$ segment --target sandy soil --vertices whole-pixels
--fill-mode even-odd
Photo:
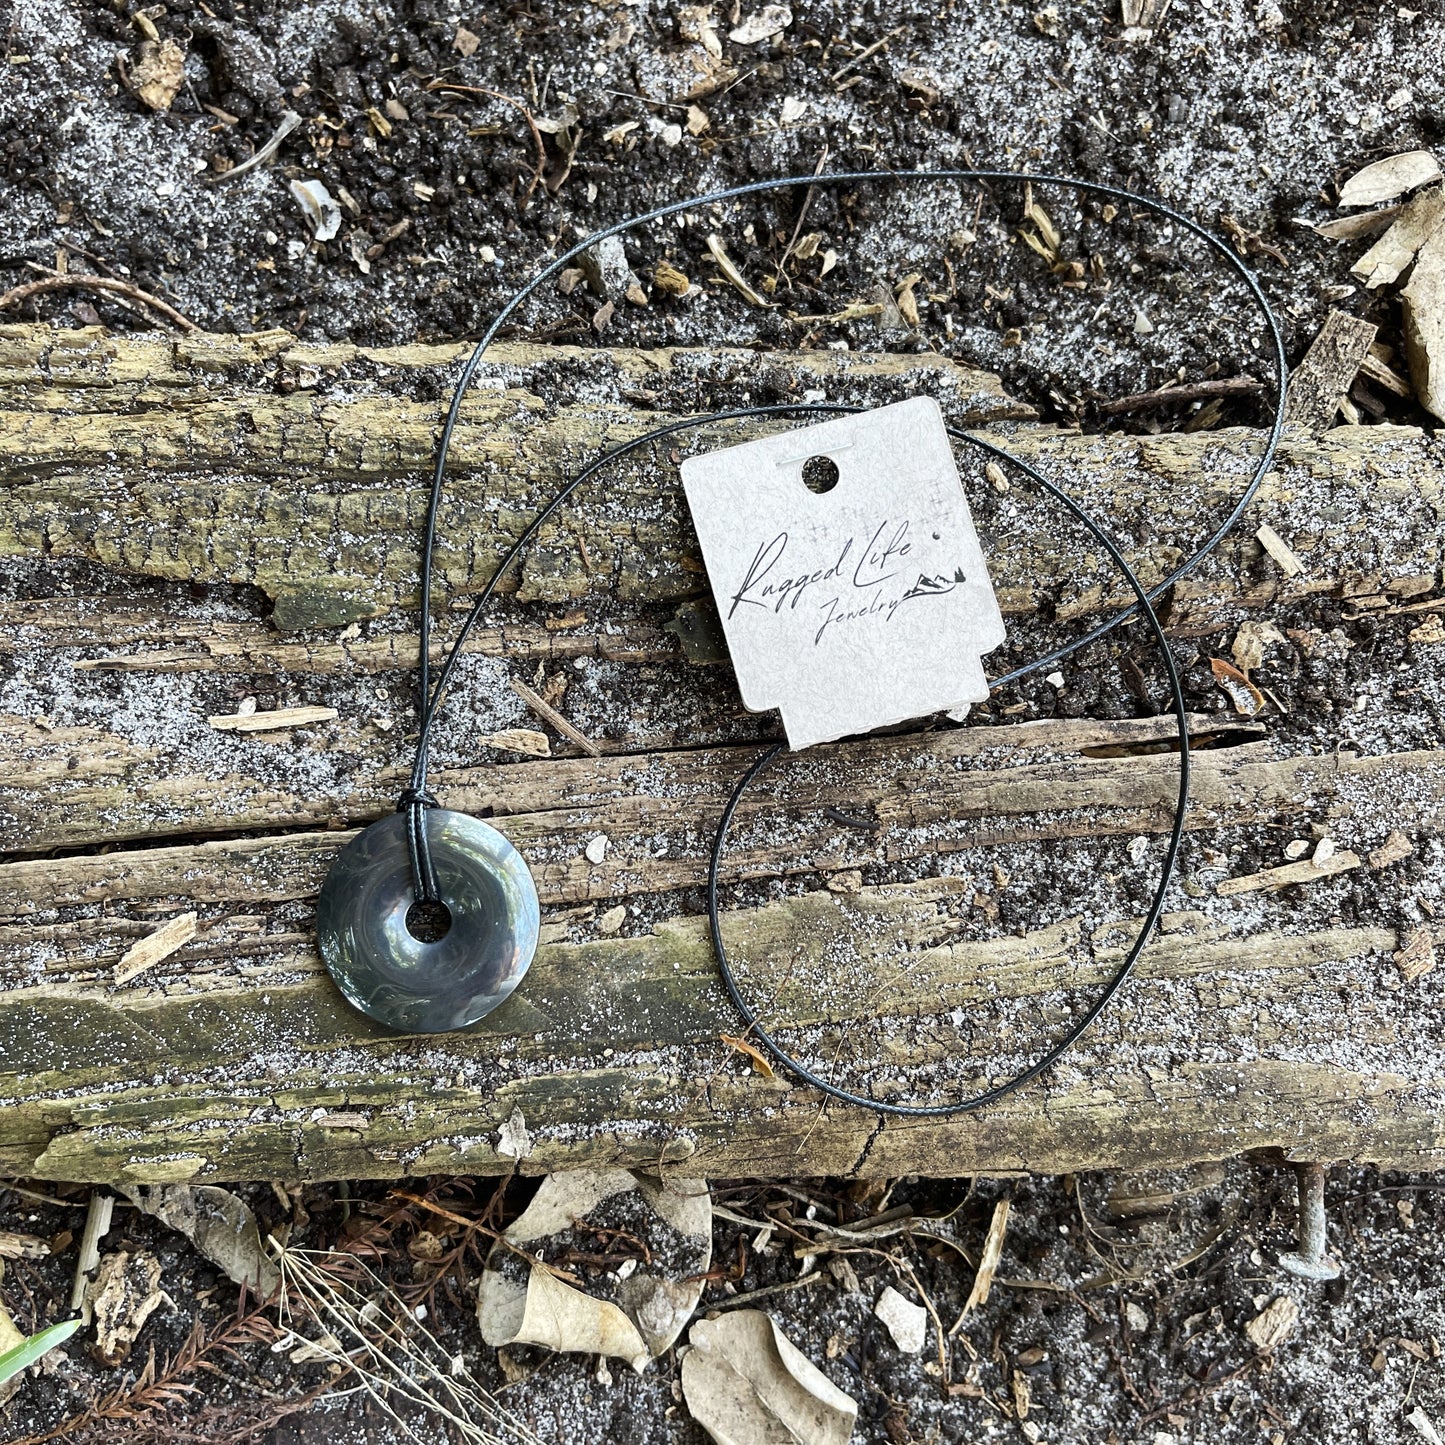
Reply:
[[[30,265],[110,276],[142,288],[212,330],[286,327],[313,338],[387,343],[472,336],[540,263],[590,229],[671,199],[755,178],[815,169],[979,165],[1050,170],[1152,191],[1213,228],[1233,225],[1275,302],[1296,361],[1333,305],[1370,318],[1398,346],[1395,301],[1357,289],[1347,271],[1361,248],[1324,241],[1301,223],[1331,217],[1339,180],[1382,154],[1445,141],[1445,25],[1434,5],[1177,3],[1154,30],[1129,32],[1103,6],[799,4],[779,34],[745,45],[728,34],[754,7],[714,7],[712,28],[664,3],[523,4],[464,12],[428,3],[168,4],[145,12],[157,37],[182,47],[184,72],[168,112],[151,111],[132,93],[146,25],[109,6],[13,0],[4,16],[0,104],[0,287],[37,278]],[[1406,1419],[1419,1406],[1441,1421],[1441,1200],[1434,1182],[1339,1170],[1330,1182],[1331,1244],[1346,1272],[1327,1287],[1291,1279],[1277,1261],[1293,1244],[1293,1176],[1278,1160],[1166,1178],[898,1183],[886,1199],[819,1182],[798,1187],[839,1223],[903,1203],[927,1214],[958,1206],[957,1236],[975,1256],[996,1199],[1014,1200],[999,1286],[953,1341],[949,1394],[922,1356],[900,1354],[870,1311],[887,1282],[956,1319],[973,1274],[955,1250],[897,1239],[803,1285],[787,1231],[750,1255],[740,1278],[710,1284],[704,1307],[788,1281],[761,1301],[805,1354],[861,1403],[857,1441],[1405,1441],[1430,1437]],[[1045,285],[1017,239],[1018,193],[919,188],[835,191],[719,207],[634,233],[603,283],[540,296],[520,320],[530,334],[561,338],[938,348],[993,368],[1050,416],[1092,423],[1096,401],[1173,379],[1255,367],[1258,328],[1194,243],[1146,219],[1107,222],[1099,206],[1039,187],[1072,257],[1110,278],[1106,296]],[[170,1406],[148,1386],[200,1322],[209,1340],[236,1314],[238,1292],[173,1234],[121,1207],[111,1242],[155,1251],[173,1304],[152,1317],[128,1363],[103,1367],[77,1341],[25,1384],[0,1426],[7,1441],[46,1433],[116,1392],[113,1418],[69,1430],[69,1439],[387,1442],[410,1437],[348,1379],[306,1413],[276,1418],[328,1375],[271,1350],[266,1332],[193,1362]],[[700,1441],[680,1401],[675,1353],[640,1375],[580,1358],[520,1359],[510,1384],[472,1321],[473,1252],[428,1297],[432,1329],[546,1441]],[[384,1219],[387,1274],[399,1288],[426,1293],[433,1273],[407,1251],[423,1224],[373,1187],[307,1189],[297,1207],[263,1184],[246,1191],[263,1222],[312,1247],[355,1239]],[[86,1192],[40,1185],[39,1194],[0,1193],[0,1227],[53,1239],[54,1257],[8,1261],[0,1292],[23,1330],[63,1314]],[[1272,676],[1326,745],[1369,669],[1399,662],[1398,637]],[[149,329],[155,313],[85,287],[48,290],[6,316]],[[1244,1328],[1281,1294],[1299,1304],[1300,1321],[1272,1353],[1259,1351]],[[718,1196],[747,1217],[807,1207],[788,1186],[741,1185]],[[319,180],[341,209],[336,236],[319,242],[290,186]],[[748,281],[778,306],[752,307],[718,277],[704,240],[715,231]],[[271,163],[227,179],[290,114],[301,118]],[[1413,406],[1365,387],[1365,415],[1420,423]],[[714,1260],[730,1264],[756,1232],[720,1221]],[[479,1214],[491,1185],[437,1185],[450,1206]],[[698,283],[687,297],[669,297],[657,277],[664,259]],[[494,1202],[493,1223],[516,1213],[529,1191],[519,1184]],[[1063,878],[1039,907],[1064,909],[1085,880]],[[461,1438],[433,1420],[412,1417],[420,1439]],[[792,238],[817,235],[806,258],[781,268]],[[916,325],[899,309],[899,288],[915,292]],[[1119,1194],[1158,1196],[1137,1215]]]

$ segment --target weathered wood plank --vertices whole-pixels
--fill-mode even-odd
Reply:
[[[818,1167],[888,1173],[1007,1167],[1054,1169],[1146,1159],[1201,1157],[1354,1128],[1379,1160],[1429,1162],[1437,1156],[1442,1082],[1412,1023],[1419,997],[1389,998],[1370,1032],[1374,1047],[1393,1049],[1391,1077],[1320,1061],[1339,1048],[1337,997],[1367,984],[1374,962],[1397,943],[1392,929],[1327,927],[1301,933],[1261,930],[1242,942],[1229,926],[1191,913],[1170,918],[1127,1001],[1048,1087],[976,1119],[925,1130],[829,1107],[782,1079],[746,1081],[716,1037],[732,1025],[700,920],[675,921],[644,937],[545,946],[517,1000],[474,1029],[441,1040],[388,1038],[340,1003],[302,944],[294,973],[203,990],[65,988],[12,992],[2,999],[0,1163],[44,1177],[144,1178],[371,1175],[446,1169],[505,1171],[513,1163],[495,1152],[496,1129],[520,1106],[540,1142],[526,1170],[585,1162],[676,1163],[718,1174]],[[970,1045],[1007,1067],[981,1035],[1027,1050],[1057,1022],[1074,989],[1097,986],[1116,956],[1113,927],[1094,937],[1076,919],[1014,939],[960,939],[960,879],[839,895],[812,894],[730,916],[726,926],[739,955],[759,955],[759,991],[783,982],[771,1012],[788,1020],[794,1045],[829,1066],[838,1040],[872,1028],[901,1041],[870,1074],[885,1096],[899,1097],[898,1078],[943,1090],[976,1084],[992,1070],[970,1058]],[[807,969],[831,969],[845,986],[822,990],[800,979],[798,940],[806,939]],[[340,1111],[364,1115],[366,1130],[333,1130],[316,1120]],[[1289,1008],[1289,1028],[1260,1029],[1259,1017]],[[1213,1098],[1188,1082],[1191,1075],[1230,1083]],[[973,1032],[949,1025],[958,1009],[977,1019]],[[784,1163],[808,1130],[807,1154]]]
[[[347,347],[279,349],[268,371],[257,358],[279,339],[247,349],[238,339],[198,339],[161,346],[100,338],[60,344],[46,328],[4,328],[15,361],[0,413],[0,556],[75,556],[155,578],[257,585],[275,600],[278,626],[335,625],[414,602],[422,488],[443,403],[411,397],[418,375],[435,382],[436,352],[370,353]],[[475,589],[560,476],[608,445],[723,394],[784,399],[821,384],[831,399],[884,401],[925,383],[958,422],[976,426],[1026,414],[991,379],[938,358],[730,354],[711,375],[696,353],[565,353],[565,362],[536,360],[543,348],[497,353],[462,413],[437,556],[447,586]],[[1288,441],[1260,498],[1259,519],[1273,524],[1307,563],[1306,575],[1282,584],[1262,562],[1251,532],[1230,540],[1215,567],[1192,580],[1179,599],[1195,609],[1335,589],[1406,594],[1429,588],[1440,564],[1445,488],[1440,447],[1412,428],[1368,427]],[[1238,491],[1253,438],[1238,432],[1144,437],[1026,436],[1015,446],[1141,541],[1134,565],[1147,580],[1162,575]],[[671,466],[655,467],[670,448],[625,469],[600,498],[561,513],[524,561],[519,596],[561,602],[607,593],[642,601],[681,597],[699,590],[700,567]],[[1047,600],[1064,618],[1096,611],[1118,584],[1079,534],[1017,488],[1018,502],[1005,498],[991,563],[1005,613],[1031,612]],[[637,412],[625,383],[642,370],[657,379],[652,415]],[[554,408],[532,389],[549,370],[573,401]],[[58,392],[48,386],[58,350],[69,369]],[[318,387],[280,388],[291,373],[317,375]],[[129,378],[117,397],[104,379],[113,372]],[[986,530],[992,514],[986,494],[978,500]],[[216,375],[232,377],[235,390],[215,389]],[[1071,579],[1063,588],[1040,586],[1043,578]]]
[[[496,1150],[498,1128],[520,1107],[539,1143],[523,1170],[619,1162],[708,1174],[946,1173],[1184,1163],[1258,1147],[1419,1167],[1443,1165],[1445,970],[1405,979],[1392,956],[1441,910],[1445,753],[1439,750],[1443,448],[1418,432],[1373,426],[1287,441],[1259,508],[1307,565],[1287,580],[1244,530],[1169,600],[1169,628],[1225,657],[1241,617],[1275,619],[1300,665],[1343,669],[1357,640],[1331,619],[1379,618],[1378,661],[1357,676],[1363,710],[1324,727],[1314,716],[1195,716],[1196,800],[1172,914],[1133,982],[1065,1065],[999,1108],[953,1123],[878,1120],[751,1069],[719,1036],[736,1030],[698,915],[704,856],[722,800],[769,724],[742,714],[728,670],[694,667],[670,615],[703,581],[666,452],[566,513],[473,646],[439,742],[435,783],[443,802],[489,816],[525,850],[545,899],[544,946],[522,990],[495,1016],[455,1036],[392,1038],[343,1005],[315,957],[311,899],[349,831],[393,806],[408,748],[416,521],[450,348],[304,348],[283,335],[167,341],[0,327],[0,552],[15,594],[0,598],[0,646],[13,666],[0,731],[0,1012],[0,1170],[78,1179],[326,1178],[517,1167]],[[736,891],[727,933],[770,1022],[818,1068],[886,1098],[950,1095],[1019,1067],[1108,974],[1144,904],[1176,777],[1167,719],[1035,723],[914,731],[787,758],[739,813],[725,874]],[[822,389],[832,398],[878,403],[926,386],[971,423],[1005,429],[1026,415],[993,380],[939,359],[508,348],[487,371],[463,429],[445,581],[463,592],[560,475],[603,443],[671,415]],[[1092,438],[1029,430],[1010,438],[1121,529],[1146,576],[1164,571],[1238,493],[1255,434]],[[1107,607],[1115,584],[1086,546],[1023,494],[972,491],[1016,635],[1043,613],[1066,627]],[[603,751],[594,760],[554,737],[552,758],[519,761],[476,740],[525,719],[511,677],[566,692],[561,708]],[[1290,838],[1369,855],[1399,829],[1413,851],[1273,892],[1220,897],[1221,881],[1280,865]],[[217,733],[206,718],[235,713],[248,695],[263,708],[335,707],[335,720],[269,737]],[[196,935],[125,988],[113,968],[136,939],[193,910]],[[583,851],[599,832],[611,842],[601,865]],[[825,814],[830,807],[877,825],[861,831]]]

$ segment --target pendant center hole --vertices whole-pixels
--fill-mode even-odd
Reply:
[[[421,943],[435,943],[441,941],[449,933],[452,923],[452,916],[446,905],[439,900],[413,902],[405,915],[405,925],[412,938]]]
[[[803,466],[802,473],[803,480],[808,489],[816,494],[822,494],[830,491],[837,485],[839,478],[839,468],[832,458],[825,455],[816,455],[807,459]]]

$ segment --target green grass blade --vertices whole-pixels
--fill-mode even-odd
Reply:
[[[0,1385],[7,1381],[69,1338],[81,1327],[82,1321],[77,1318],[52,1325],[0,1355]]]

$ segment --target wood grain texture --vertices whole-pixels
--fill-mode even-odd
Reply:
[[[439,744],[434,786],[443,804],[487,816],[526,853],[544,902],[544,945],[520,992],[489,1020],[447,1037],[389,1037],[342,1003],[315,956],[311,906],[328,865],[355,829],[392,808],[407,763],[419,490],[457,348],[305,347],[283,334],[163,340],[0,327],[0,645],[10,671],[0,713],[0,1172],[112,1181],[354,1177],[622,1163],[709,1176],[1001,1172],[1178,1164],[1257,1148],[1422,1168],[1441,1164],[1445,985],[1437,972],[1404,980],[1392,960],[1438,891],[1445,801],[1437,648],[1445,477],[1441,444],[1415,431],[1374,426],[1287,439],[1253,520],[1171,598],[1170,631],[1224,657],[1240,621],[1276,622],[1306,657],[1331,666],[1351,645],[1309,611],[1317,601],[1413,638],[1355,744],[1324,745],[1301,718],[1199,713],[1189,840],[1163,932],[1091,1036],[1044,1080],[998,1107],[951,1121],[889,1120],[824,1101],[785,1077],[759,1078],[720,1035],[738,1032],[699,914],[705,855],[723,799],[767,732],[684,621],[704,578],[665,450],[566,512],[528,561],[506,606],[475,635]],[[1056,718],[1036,723],[909,731],[783,758],[741,807],[725,861],[728,937],[768,1022],[818,1067],[883,1099],[952,1098],[1025,1064],[1103,982],[1133,935],[1170,817],[1176,770],[1168,720]],[[670,415],[813,391],[870,405],[928,388],[957,419],[996,430],[1116,524],[1145,575],[1161,575],[1238,495],[1255,434],[1082,437],[1035,428],[994,379],[933,357],[598,351],[513,345],[499,352],[466,412],[450,499],[439,656],[468,590],[566,468]],[[1102,612],[1115,589],[1101,561],[1015,486],[974,493],[1006,613],[1022,628],[1040,610],[1066,628]],[[1375,865],[1221,897],[1219,883],[1282,865],[1285,842],[1325,836]],[[554,734],[551,758],[519,758],[478,741],[505,726],[538,726],[511,681],[534,688],[599,747],[597,758]],[[126,985],[115,967],[137,943],[194,911],[196,932]],[[337,717],[269,733],[217,732],[250,698],[263,712],[332,707]],[[538,1145],[521,1163],[497,1154],[498,1129],[520,1107]],[[1268,520],[1307,564],[1288,580],[1252,537]],[[603,935],[599,919],[621,902],[626,922]]]

